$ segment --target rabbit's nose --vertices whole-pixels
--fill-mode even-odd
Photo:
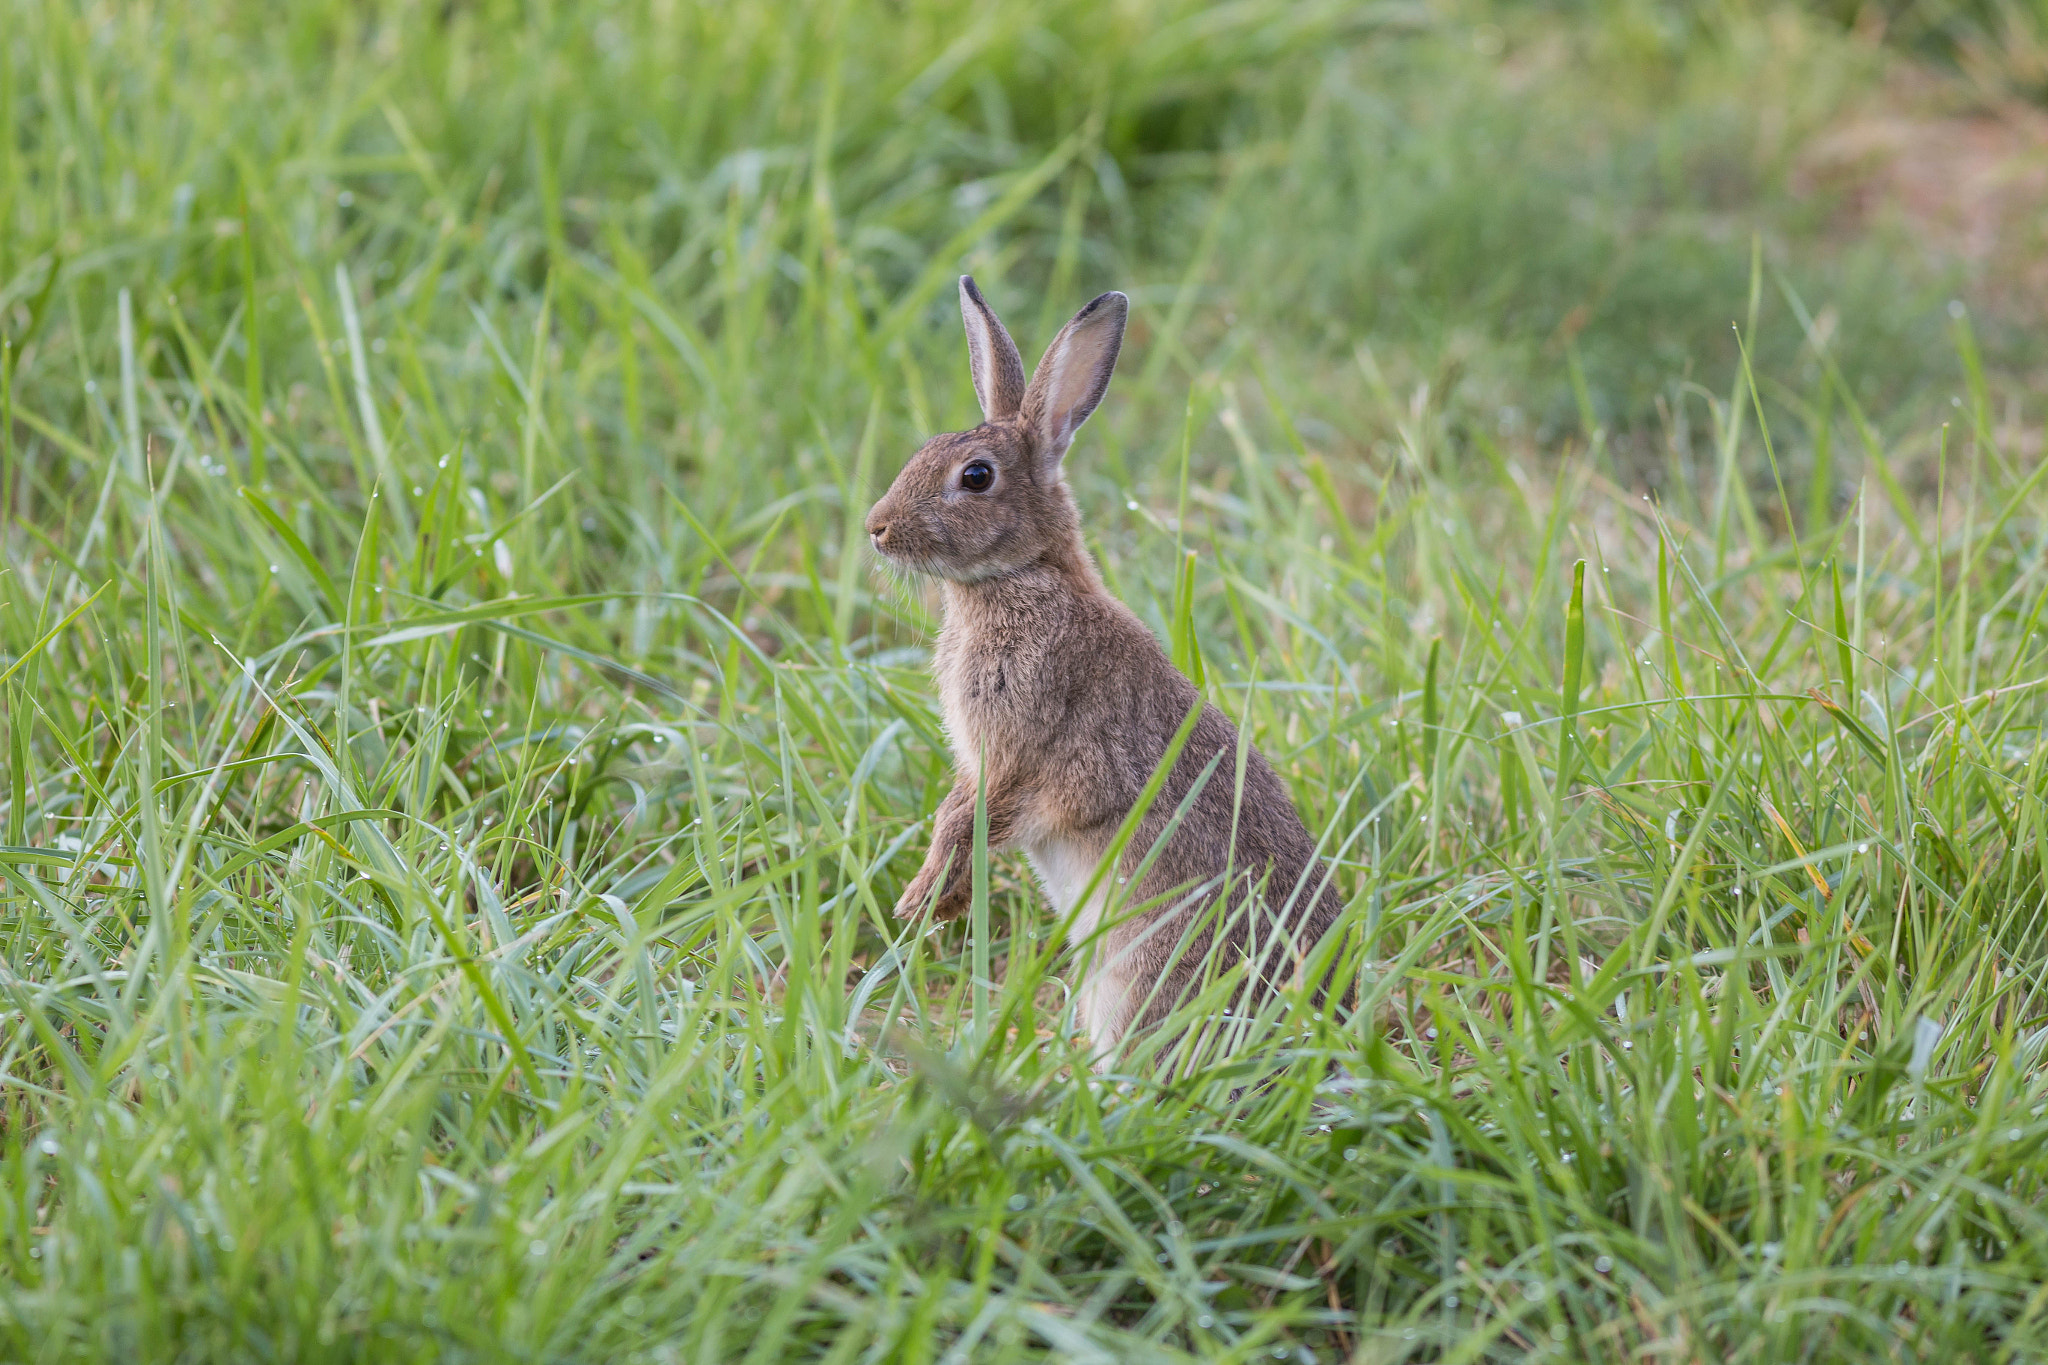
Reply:
[[[878,545],[886,540],[889,524],[885,519],[871,515],[868,520],[866,529],[872,540]]]

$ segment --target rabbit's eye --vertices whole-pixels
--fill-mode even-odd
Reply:
[[[987,462],[976,460],[963,467],[960,476],[962,486],[969,491],[983,491],[990,487],[994,480],[994,470]]]

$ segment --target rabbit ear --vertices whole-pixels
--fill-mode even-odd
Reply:
[[[1059,333],[1039,363],[1023,399],[1022,413],[1036,430],[1043,467],[1048,474],[1055,473],[1078,428],[1096,408],[1106,391],[1120,348],[1128,312],[1128,298],[1120,292],[1108,292],[1091,301]]]
[[[1018,412],[1025,390],[1025,377],[1021,357],[1012,338],[975,286],[971,276],[962,275],[959,282],[961,310],[968,342],[971,374],[976,394],[986,420],[994,421],[1013,416]]]

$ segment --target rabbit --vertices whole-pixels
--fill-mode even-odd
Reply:
[[[1338,898],[1283,782],[1222,712],[1206,704],[1135,613],[1109,593],[1081,536],[1077,503],[1061,471],[1076,432],[1103,399],[1122,343],[1129,303],[1120,291],[1095,297],[1057,334],[1028,383],[1016,345],[968,275],[958,282],[973,384],[985,421],[971,431],[933,436],[907,463],[865,520],[874,551],[892,565],[941,580],[944,618],[932,660],[956,781],[937,809],[929,853],[893,910],[898,918],[962,916],[969,907],[977,789],[985,782],[990,850],[1022,848],[1077,948],[1096,938],[1111,882],[1134,878],[1167,824],[1212,763],[1207,783],[1136,885],[1120,885],[1119,905],[1148,907],[1103,931],[1075,997],[1080,1021],[1098,1062],[1127,1037],[1157,1024],[1215,967],[1257,956],[1237,1001],[1252,1006],[1292,975],[1339,914]],[[1172,772],[1114,868],[1083,907],[1076,904],[1191,710],[1202,710]]]

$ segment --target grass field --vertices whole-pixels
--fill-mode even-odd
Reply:
[[[1811,176],[1813,148],[1913,71],[1961,103],[2035,93],[2026,6],[1561,5],[789,0],[770,5],[0,3],[0,1332],[6,1361],[2021,1361],[2048,1358],[2048,736],[2048,542],[2036,305],[1982,261],[1924,248],[1911,220],[1846,213],[1856,187]],[[1143,1046],[1092,1075],[1073,1036],[1071,959],[1020,859],[997,855],[969,920],[927,931],[888,919],[950,777],[925,666],[937,602],[876,571],[859,519],[921,436],[973,420],[952,279],[972,269],[1033,359],[1059,321],[1103,288],[1133,295],[1121,374],[1067,463],[1104,573],[1264,747],[1338,867],[1351,1012],[1274,1007],[1250,1048],[1162,1074]]]

